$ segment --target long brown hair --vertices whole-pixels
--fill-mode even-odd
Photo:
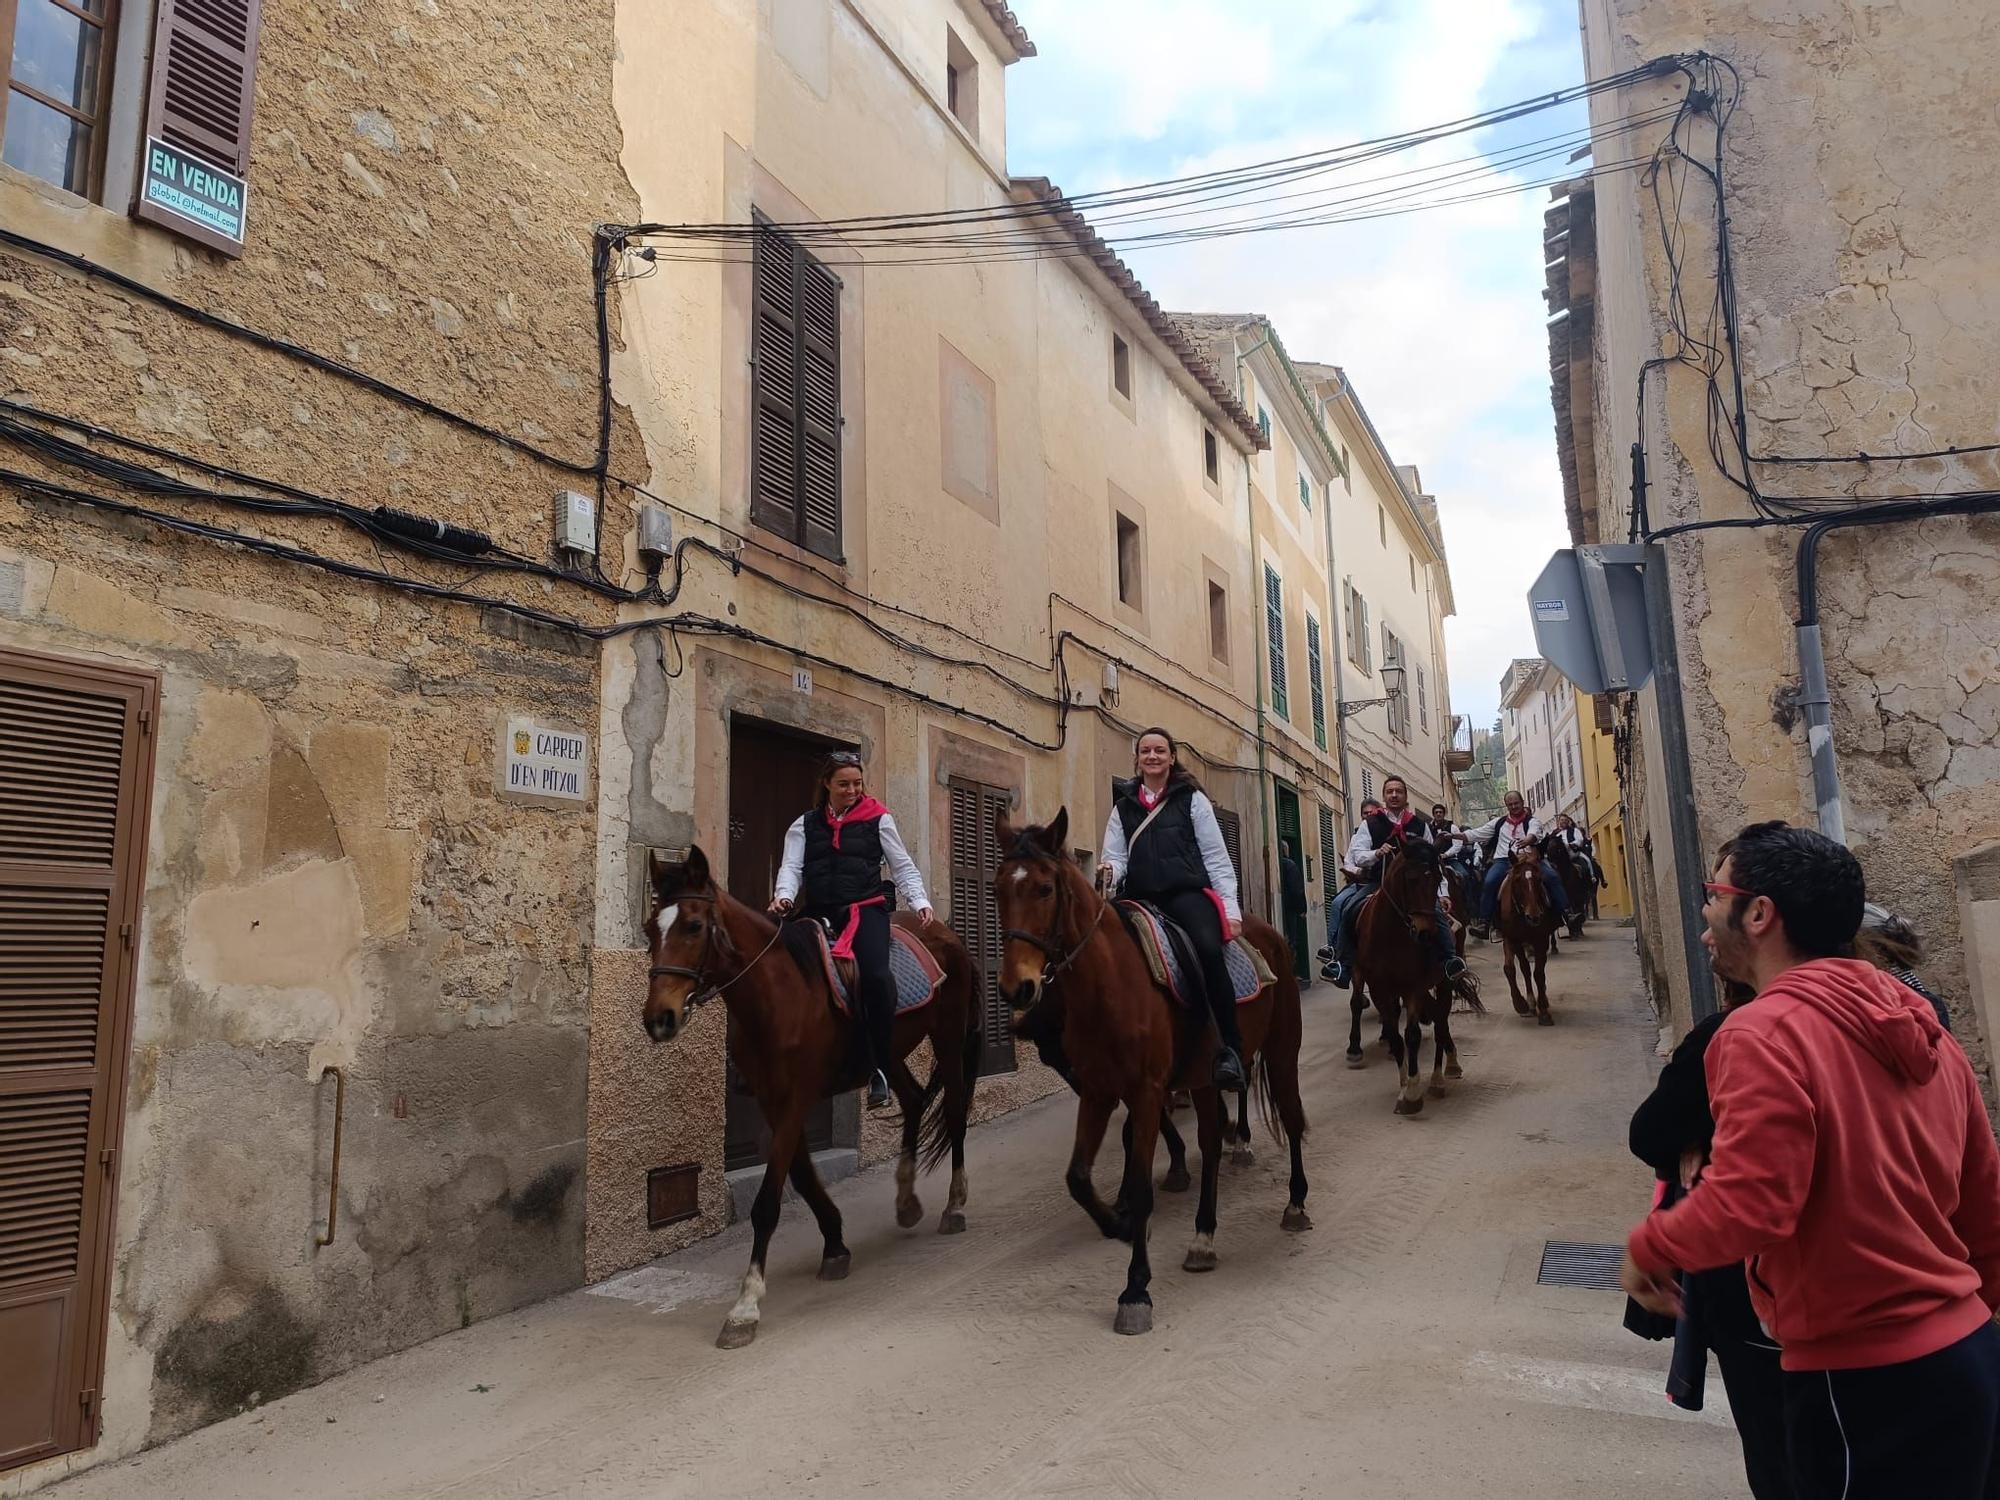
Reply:
[[[1134,738],[1134,781],[1143,781],[1137,763],[1139,746],[1146,737],[1158,736],[1166,740],[1170,753],[1170,768],[1163,792],[1185,784],[1197,792],[1203,790],[1196,778],[1186,769],[1180,758],[1180,745],[1171,732],[1163,727],[1154,726],[1144,729]]]

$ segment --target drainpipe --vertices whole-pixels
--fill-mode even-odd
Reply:
[[[1272,853],[1276,835],[1270,821],[1270,797],[1266,741],[1267,726],[1266,695],[1269,678],[1268,641],[1264,629],[1253,629],[1254,661],[1258,668],[1255,686],[1260,841],[1264,847],[1262,863],[1266,884],[1266,898],[1275,911],[1276,884]],[[1253,591],[1257,606],[1253,619],[1262,616],[1264,577],[1254,513],[1254,451],[1244,459],[1246,524],[1252,553]],[[1239,405],[1243,402],[1244,367],[1248,358],[1272,341],[1268,334],[1262,341],[1237,355],[1236,366]]]
[[[1339,711],[1339,705],[1346,700],[1343,663],[1346,620],[1339,618],[1334,621],[1331,642],[1335,669],[1333,681],[1336,748],[1339,769],[1344,830],[1354,828],[1354,806],[1351,787],[1347,717]],[[1324,506],[1323,526],[1326,542],[1326,564],[1330,588],[1338,585],[1339,579],[1334,550],[1332,518],[1333,501],[1330,494]],[[1343,374],[1341,391],[1325,403],[1328,408],[1346,395],[1346,382]],[[1331,595],[1328,601],[1330,610],[1335,607]]]

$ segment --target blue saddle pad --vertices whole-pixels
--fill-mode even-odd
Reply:
[[[1167,920],[1153,907],[1136,901],[1123,901],[1118,904],[1136,923],[1136,929],[1155,976],[1163,979],[1172,996],[1186,1007],[1199,1004],[1203,989],[1198,971],[1190,968],[1191,960],[1181,952],[1181,942],[1169,941]],[[1237,1004],[1245,1004],[1257,998],[1270,981],[1241,937],[1224,945],[1225,958]]]
[[[923,1007],[933,999],[942,980],[942,972],[914,934],[892,926],[890,950],[890,970],[896,996],[897,1014]],[[853,1012],[853,998],[842,966],[831,958],[831,944],[823,926],[813,923],[819,935],[818,946],[837,1009],[844,1015]]]

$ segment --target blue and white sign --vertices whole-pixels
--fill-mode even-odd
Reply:
[[[156,137],[147,138],[140,190],[140,202],[157,211],[222,239],[239,251],[243,247],[247,208],[247,185],[244,180]]]

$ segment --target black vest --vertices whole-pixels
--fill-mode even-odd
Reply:
[[[1154,900],[1208,887],[1209,878],[1192,821],[1191,806],[1195,788],[1191,780],[1169,783],[1157,815],[1134,844],[1134,835],[1150,813],[1136,795],[1140,784],[1136,779],[1119,783],[1121,790],[1115,806],[1128,844],[1128,864],[1122,892],[1128,896]]]
[[[847,907],[883,894],[884,884],[881,874],[883,855],[879,819],[845,823],[838,849],[834,847],[832,829],[823,810],[815,808],[804,816],[805,848],[803,878],[805,905],[816,910]]]
[[[1371,835],[1372,847],[1377,848],[1396,840],[1395,824],[1386,813],[1375,813],[1366,821]],[[1421,814],[1413,814],[1411,821],[1404,826],[1402,836],[1403,840],[1418,839],[1429,840],[1431,836],[1430,826]]]

